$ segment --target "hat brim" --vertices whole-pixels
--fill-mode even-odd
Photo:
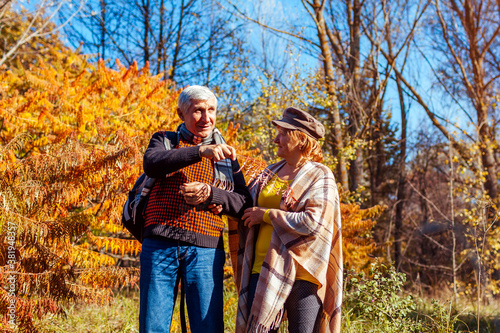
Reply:
[[[303,131],[303,129],[299,128],[299,127],[281,120],[274,120],[272,121],[273,125],[282,127],[286,129],[294,130],[298,130]]]
[[[272,122],[275,126],[279,126],[286,129],[291,130],[297,130],[316,140],[320,139],[318,138],[313,136],[313,135],[303,128],[287,122],[280,120],[273,120]]]

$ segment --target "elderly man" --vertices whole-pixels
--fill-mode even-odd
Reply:
[[[157,179],[151,192],[147,207],[144,213],[145,221],[144,239],[141,253],[140,302],[140,332],[169,332],[179,278],[183,279],[191,332],[223,333],[223,266],[225,259],[222,237],[224,223],[218,213],[222,207],[223,213],[237,217],[251,204],[250,196],[236,158],[236,152],[234,148],[226,144],[219,131],[215,128],[217,101],[215,96],[207,87],[191,86],[181,92],[178,102],[178,115],[184,122],[177,128],[177,138],[174,149],[166,150],[164,143],[166,133],[160,132],[154,134],[145,153],[143,163],[145,174]]]

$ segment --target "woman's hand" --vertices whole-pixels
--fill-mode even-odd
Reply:
[[[250,228],[255,225],[260,223],[263,222],[263,218],[265,213],[267,209],[266,208],[258,207],[251,207],[246,209],[242,217],[242,219],[244,222],[245,226],[249,227]]]

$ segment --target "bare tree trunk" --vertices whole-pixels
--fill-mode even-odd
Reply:
[[[184,0],[181,1],[178,28],[173,58],[170,70],[169,71],[168,79],[172,81],[174,80],[175,74],[176,69],[178,64],[178,60],[179,54],[181,47],[180,43],[181,41],[183,25],[184,14],[185,8],[190,5],[185,6],[184,4]]]
[[[159,16],[160,14],[158,45],[157,49],[158,53],[157,66],[157,74],[160,74],[162,72],[162,64],[164,63],[165,51],[164,28],[165,30],[165,0],[161,0],[160,5],[160,11]],[[166,69],[164,68],[163,68],[164,71]]]
[[[453,152],[453,148],[449,140],[449,150],[450,172],[450,217],[451,221],[452,243],[452,275],[453,283],[454,299],[454,303],[456,300],[458,295],[457,288],[457,274],[456,251],[457,240],[456,237],[455,218],[454,195],[454,171]]]
[[[492,130],[488,123],[487,115],[487,111],[485,107],[483,107],[477,110],[478,122],[478,131],[480,143],[479,149],[481,154],[481,159],[483,168],[487,173],[485,177],[486,178],[484,186],[486,191],[491,198],[494,199],[498,198],[498,190],[497,167],[491,142],[492,136]]]
[[[100,40],[101,38],[100,45],[100,49],[99,56],[101,59],[105,59],[105,55],[106,37],[106,0],[100,0],[100,8],[101,6],[100,17],[101,15],[100,24],[101,33]]]
[[[212,59],[214,51],[213,48],[213,32],[212,34],[213,26],[213,2],[212,2],[210,18],[210,28],[211,32],[209,38],[209,50],[207,61],[207,73],[205,83],[206,86],[209,86],[212,64]]]
[[[399,157],[398,166],[398,178],[397,197],[395,211],[394,236],[394,257],[396,270],[399,270],[402,262],[402,252],[401,248],[403,221],[403,210],[406,199],[406,166],[407,144],[407,126],[406,107],[404,99],[404,93],[402,83],[400,77],[396,75],[396,83],[399,99],[401,122],[401,132]],[[391,34],[392,34],[392,28],[391,21],[389,18],[389,23],[387,26],[387,33],[385,38],[388,46],[388,53],[391,60],[395,58],[393,49],[394,47]]]
[[[342,136],[342,130],[340,116],[336,94],[336,89],[334,81],[334,73],[333,58],[328,41],[327,28],[324,18],[324,1],[322,4],[320,0],[314,0],[313,7],[316,21],[316,25],[320,46],[325,79],[327,86],[327,93],[333,101],[333,106],[330,115],[333,121],[334,127],[334,132],[335,148],[339,153],[344,149],[344,142]],[[338,174],[340,178],[340,182],[345,190],[349,188],[347,167],[345,159],[341,156],[339,156],[338,169]]]
[[[395,254],[395,266],[398,271],[400,267],[402,255],[401,246],[401,241],[403,221],[403,209],[406,198],[405,196],[406,174],[405,170],[406,168],[406,153],[407,131],[407,127],[406,110],[404,100],[403,90],[401,82],[398,77],[396,80],[399,98],[401,114],[401,132],[400,147],[399,166],[398,183],[396,207],[395,218],[394,248]]]
[[[361,98],[359,93],[360,85],[360,41],[361,11],[362,5],[360,0],[347,0],[347,11],[348,23],[350,30],[350,50],[347,61],[348,65],[347,81],[348,99],[348,110],[350,122],[349,125],[349,132],[352,139],[358,136],[363,118],[362,114],[363,110]],[[349,170],[350,176],[349,183],[351,191],[355,191],[359,185],[362,176],[363,164],[362,152],[361,148],[357,148],[354,160],[351,160]]]
[[[465,38],[458,40],[456,36],[461,35],[462,30],[455,25],[450,27],[446,20],[440,7],[440,0],[435,0],[436,11],[442,31],[442,36],[453,61],[457,69],[455,74],[459,77],[476,111],[477,119],[476,129],[478,134],[482,168],[486,171],[484,187],[487,193],[492,199],[496,199],[499,195],[498,191],[497,166],[491,143],[492,131],[488,122],[488,114],[489,100],[485,65],[485,57],[496,39],[500,36],[500,25],[488,27],[491,23],[485,16],[484,8],[489,4],[482,0],[466,0],[459,4],[454,0],[449,0],[445,7],[450,9],[450,14],[461,24]],[[468,57],[462,57],[455,49],[457,44],[468,51]],[[497,0],[498,7],[500,12],[500,4]]]
[[[475,99],[473,100],[476,110],[478,122],[477,126],[480,143],[479,149],[480,149],[483,168],[487,173],[484,186],[489,196],[495,200],[498,196],[498,183],[496,171],[496,165],[493,151],[491,147],[492,132],[488,123],[488,98],[486,90],[486,80],[484,64],[484,56],[488,48],[482,51],[478,40],[482,38],[482,32],[478,23],[479,19],[475,12],[477,7],[482,5],[482,1],[475,6],[468,1],[464,1],[464,14],[460,11],[454,0],[452,0],[453,8],[461,19],[467,34],[469,41],[469,54],[472,67],[473,81],[472,87],[466,84],[467,87],[474,88],[474,93]],[[499,32],[498,28],[491,38],[492,39],[498,38]]]
[[[384,173],[385,157],[384,145],[382,140],[383,134],[381,131],[382,123],[381,114],[383,110],[379,106],[373,114],[373,124],[370,128],[369,140],[373,143],[374,148],[368,149],[370,155],[367,160],[369,167],[370,190],[371,196],[371,206],[379,205],[381,201],[386,199],[381,197],[381,186],[384,180],[386,180],[386,174]]]
[[[142,3],[142,9],[144,28],[143,52],[143,56],[144,64],[150,60],[149,36],[151,29],[151,24],[150,19],[151,21],[150,4],[150,0],[143,0]]]

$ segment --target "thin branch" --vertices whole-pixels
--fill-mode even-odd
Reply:
[[[410,259],[406,256],[404,256],[406,260],[407,261],[412,264],[418,266],[426,268],[435,270],[439,270],[452,271],[452,268],[446,266],[438,265],[428,265],[419,263]]]
[[[500,24],[499,24],[488,42],[484,45],[483,50],[481,53],[481,58],[484,58],[486,53],[490,48],[491,45],[496,41],[496,37],[500,34]]]
[[[35,14],[28,26],[23,33],[15,45],[11,47],[9,51],[3,55],[3,56],[0,60],[0,66],[2,66],[20,47],[28,42],[35,37],[41,37],[45,36],[50,35],[64,28],[83,7],[84,3],[84,0],[80,0],[80,7],[64,22],[59,25],[54,29],[50,29],[46,32],[43,32],[52,21],[52,20],[59,11],[63,4],[67,1],[61,1],[54,10],[52,14],[49,18],[45,19],[41,27],[40,27],[30,34],[31,29],[36,21],[41,15],[44,7],[45,1],[41,6],[42,9],[38,9]]]
[[[447,248],[443,245],[434,239],[430,236],[424,233],[422,235],[437,246],[443,250],[451,252],[451,250]],[[419,229],[419,227],[414,220],[411,220],[416,229]]]
[[[462,110],[466,115],[471,122],[472,123],[474,123],[472,116],[465,109],[455,97],[448,89],[437,73],[426,55],[420,48],[416,43],[416,45],[417,49],[427,63],[431,69],[434,75],[438,80],[438,81],[453,100]],[[464,131],[463,130],[463,134],[466,134],[470,139],[474,139]]]
[[[287,35],[296,38],[314,46],[318,48],[320,48],[320,46],[312,41],[306,38],[299,35],[295,34],[275,28],[267,25],[255,19],[249,17],[240,11],[236,5],[235,5],[230,1],[228,1],[236,12],[239,17],[254,23],[262,27],[270,30],[282,35]],[[220,7],[226,9],[224,10],[228,10],[227,8],[222,5],[219,1],[215,1]]]
[[[12,0],[6,0],[0,7],[0,11],[4,9],[11,1],[12,3]]]
[[[437,13],[442,29],[442,34],[450,52],[455,60],[456,63],[459,67],[462,74],[462,78],[469,92],[474,98],[474,99],[478,105],[479,97],[474,89],[467,76],[467,73],[461,59],[455,51],[455,48],[451,44],[448,35],[448,26],[443,17],[440,9],[439,8],[439,0],[435,0],[436,13]],[[460,12],[457,8],[456,13],[460,16]],[[460,18],[463,25],[463,20],[461,16]],[[476,61],[477,59],[472,60]]]
[[[450,219],[435,205],[433,201],[432,201],[424,195],[413,185],[411,181],[406,182],[412,187],[412,189],[426,201],[448,222],[450,222]]]

